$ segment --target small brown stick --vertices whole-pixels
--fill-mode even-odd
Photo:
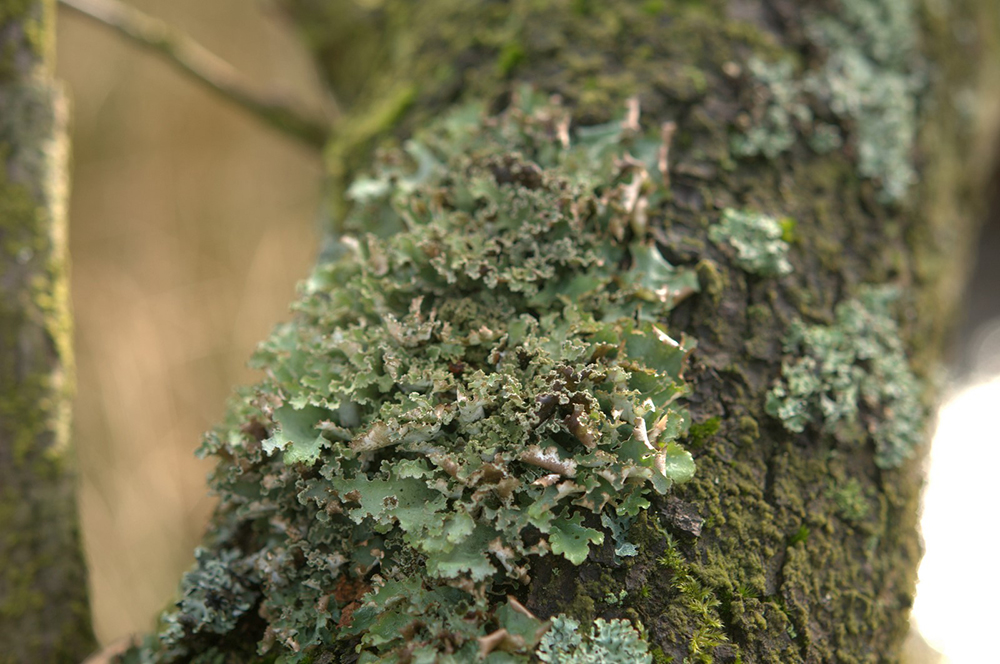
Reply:
[[[63,6],[114,30],[138,44],[156,52],[188,75],[227,99],[250,112],[269,125],[314,147],[321,148],[328,140],[333,121],[338,114],[333,100],[327,117],[318,117],[277,94],[262,89],[231,66],[183,33],[164,22],[116,0],[59,0]]]
[[[658,156],[658,167],[662,175],[664,187],[669,188],[670,184],[669,165],[669,153],[673,137],[677,127],[676,123],[672,121],[664,122],[661,128],[661,144]]]
[[[623,130],[637,133],[642,129],[639,122],[641,110],[640,109],[640,101],[637,95],[627,99],[627,113],[626,117],[621,124]]]

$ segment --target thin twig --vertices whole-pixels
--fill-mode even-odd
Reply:
[[[156,52],[196,80],[253,114],[266,123],[315,147],[322,147],[328,138],[336,109],[331,109],[328,117],[318,117],[276,94],[262,89],[231,66],[180,31],[164,22],[116,0],[59,0],[63,6],[111,28],[135,42]]]

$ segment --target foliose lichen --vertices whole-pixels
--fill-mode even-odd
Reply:
[[[762,276],[777,277],[787,275],[793,270],[788,258],[789,244],[783,239],[784,231],[781,223],[773,217],[754,212],[724,209],[720,222],[709,228],[709,238],[718,245],[731,247],[736,252],[735,261],[745,271]]]
[[[871,437],[875,445],[877,465],[883,468],[896,467],[909,457],[922,439],[925,415],[920,396],[920,389],[903,349],[899,328],[890,311],[890,305],[897,295],[891,287],[864,287],[857,297],[837,306],[833,325],[807,325],[797,321],[792,324],[784,342],[787,358],[782,364],[781,377],[767,395],[766,411],[781,420],[787,430],[802,433],[811,422],[844,442],[859,442]]]
[[[889,203],[900,201],[916,178],[912,157],[918,123],[916,97],[924,84],[915,50],[916,23],[913,0],[841,0],[837,16],[815,16],[805,26],[811,41],[823,49],[826,55],[823,65],[796,77],[791,60],[768,63],[753,58],[748,64],[756,83],[758,100],[749,127],[733,138],[733,151],[740,156],[763,155],[771,159],[790,149],[800,133],[814,149],[821,153],[836,149],[846,140],[835,124],[821,119],[831,114],[845,128],[856,157],[860,176],[878,181],[882,201]]]
[[[577,621],[560,615],[552,620],[552,625],[542,638],[537,653],[538,659],[548,664],[652,664],[653,659],[647,644],[628,620],[614,620],[608,621],[598,618],[586,633],[581,632],[581,624]]]
[[[267,379],[234,404],[227,426],[208,435],[200,452],[221,458],[212,483],[220,498],[211,553],[199,558],[182,601],[164,619],[168,627],[146,647],[147,661],[178,661],[199,652],[210,659],[213,644],[234,630],[233,620],[220,620],[207,598],[217,597],[263,621],[255,652],[290,664],[356,652],[364,662],[422,661],[527,661],[546,626],[507,595],[525,586],[535,565],[553,555],[580,565],[609,528],[621,557],[633,553],[623,535],[628,521],[650,505],[646,496],[693,477],[693,457],[677,443],[689,427],[682,371],[693,342],[669,337],[664,324],[670,308],[699,288],[695,270],[670,265],[646,231],[645,210],[658,191],[648,173],[655,170],[657,147],[632,121],[571,130],[560,107],[525,94],[503,116],[485,119],[479,107],[465,107],[435,123],[402,149],[384,152],[373,175],[354,184],[355,210],[346,225],[357,233],[333,246],[305,285],[293,322],[278,329],[255,356]],[[640,652],[624,625],[600,623],[585,652]],[[230,573],[209,567],[222,556]]]

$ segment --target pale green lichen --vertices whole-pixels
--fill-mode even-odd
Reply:
[[[725,209],[720,222],[709,228],[709,238],[718,245],[731,247],[736,252],[735,261],[741,268],[750,273],[770,277],[778,277],[786,275],[792,271],[792,267],[787,258],[789,245],[783,238],[785,232],[781,223],[775,218],[755,212]]]
[[[768,393],[766,407],[769,414],[780,419],[787,430],[802,433],[810,423],[846,442],[865,440],[870,435],[875,445],[877,465],[884,468],[896,467],[909,457],[922,439],[924,431],[924,410],[921,404],[919,384],[910,367],[903,349],[899,328],[890,312],[890,305],[895,297],[894,289],[867,287],[856,298],[838,305],[834,325],[806,325],[800,322],[793,323],[784,341],[787,357],[782,364],[781,378]]]
[[[883,202],[898,202],[917,178],[912,156],[917,127],[916,97],[922,87],[914,46],[917,31],[912,0],[841,0],[838,15],[815,17],[807,21],[807,34],[827,52],[821,68],[796,77],[791,60],[766,63],[754,58],[748,63],[759,93],[749,126],[733,139],[733,151],[742,156],[763,155],[771,159],[790,149],[800,133],[814,149],[822,153],[837,149],[844,140],[835,124],[814,120],[813,102],[818,102],[848,128],[861,176],[878,181]]]
[[[803,98],[801,81],[795,76],[793,63],[789,60],[780,60],[771,64],[753,56],[747,65],[762,93],[762,101],[755,109],[751,124],[741,133],[732,138],[732,150],[739,156],[749,157],[762,155],[772,160],[790,149],[797,139],[799,126],[806,126],[813,121],[813,113]]]
[[[561,615],[554,618],[551,626],[542,638],[537,653],[538,659],[548,664],[652,664],[653,659],[647,644],[628,620],[614,620],[608,621],[598,618],[586,633],[581,633],[581,624],[575,620]]]
[[[643,158],[656,159],[646,139],[617,121],[565,138],[562,109],[527,96],[501,117],[485,119],[471,106],[435,123],[406,147],[383,154],[373,174],[350,189],[357,207],[345,226],[358,232],[331,249],[305,286],[294,321],[280,328],[255,356],[268,379],[235,405],[229,427],[208,436],[202,451],[222,457],[213,482],[221,498],[212,553],[199,558],[184,597],[146,653],[155,661],[177,661],[203,647],[206,634],[225,638],[236,626],[219,622],[204,598],[218,592],[266,622],[266,636],[250,646],[262,657],[281,654],[283,663],[306,662],[320,654],[357,652],[361,662],[395,662],[404,650],[414,661],[467,662],[481,652],[490,661],[526,661],[536,641],[511,636],[514,618],[498,609],[505,595],[530,580],[534,561],[557,555],[579,566],[610,529],[619,556],[633,553],[623,538],[627,522],[649,506],[647,495],[693,477],[693,457],[677,443],[689,429],[681,373],[692,342],[667,336],[664,319],[674,304],[698,289],[695,270],[670,265],[645,230],[642,200],[656,193]],[[597,645],[621,630],[604,626],[593,637]],[[231,575],[209,567],[223,555]]]

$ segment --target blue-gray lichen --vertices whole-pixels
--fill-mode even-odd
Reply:
[[[834,149],[843,141],[834,124],[814,122],[810,102],[819,102],[848,128],[861,176],[878,181],[884,202],[896,202],[902,198],[916,178],[912,157],[917,127],[917,95],[922,86],[915,54],[916,24],[912,0],[841,0],[838,16],[815,17],[808,22],[807,31],[812,41],[827,51],[825,61],[819,69],[797,77],[788,59],[769,64],[753,59],[749,64],[760,93],[750,126],[732,140],[735,153],[744,156],[762,155],[772,158],[791,148],[799,132],[808,138],[809,144],[820,153]]]
[[[793,146],[798,135],[798,127],[810,125],[814,115],[804,99],[801,82],[795,75],[793,63],[786,59],[770,63],[753,56],[748,63],[750,71],[760,89],[760,102],[753,112],[752,123],[741,133],[732,137],[732,148],[737,155],[747,157],[762,155],[772,160]]]
[[[538,659],[548,664],[652,664],[652,657],[645,642],[628,620],[605,620],[598,618],[587,633],[580,633],[581,624],[577,621],[560,615],[552,620],[552,625],[542,638],[537,653]]]
[[[794,322],[784,341],[788,358],[782,364],[781,378],[767,395],[766,412],[780,419],[788,431],[802,432],[811,422],[844,442],[865,440],[870,435],[875,445],[877,465],[886,469],[897,466],[910,456],[922,438],[924,423],[919,384],[910,367],[903,349],[898,326],[890,312],[890,305],[895,296],[893,289],[868,287],[862,290],[858,297],[838,305],[834,325],[810,325]]]
[[[718,245],[731,247],[735,252],[735,262],[745,271],[762,276],[779,277],[790,273],[793,269],[787,258],[789,245],[783,238],[784,230],[780,222],[773,217],[749,211],[739,211],[726,208],[723,212],[720,222],[709,228],[709,238]]]
[[[501,598],[530,579],[533,564],[554,555],[579,565],[606,535],[599,523],[611,523],[619,555],[631,554],[620,528],[649,504],[647,497],[693,475],[693,457],[677,443],[689,425],[681,373],[692,342],[670,338],[663,324],[671,307],[698,288],[694,271],[670,265],[645,230],[646,197],[659,195],[650,176],[657,150],[632,124],[618,122],[570,134],[561,108],[526,97],[501,117],[486,119],[472,106],[441,120],[401,150],[383,153],[375,173],[352,188],[357,207],[346,225],[357,232],[332,248],[306,284],[293,322],[278,329],[255,356],[268,377],[234,405],[229,426],[208,436],[201,452],[221,457],[213,482],[220,497],[213,556],[224,556],[233,574],[224,574],[203,557],[188,578],[211,586],[193,588],[165,619],[169,626],[149,648],[159,662],[212,656],[204,637],[223,638],[234,626],[213,613],[204,594],[219,591],[267,625],[254,651],[288,663],[309,662],[320,653],[358,652],[361,662],[421,661],[468,662],[478,654],[493,662],[527,661],[543,630],[543,623]],[[622,626],[599,625],[592,647],[624,637]]]

